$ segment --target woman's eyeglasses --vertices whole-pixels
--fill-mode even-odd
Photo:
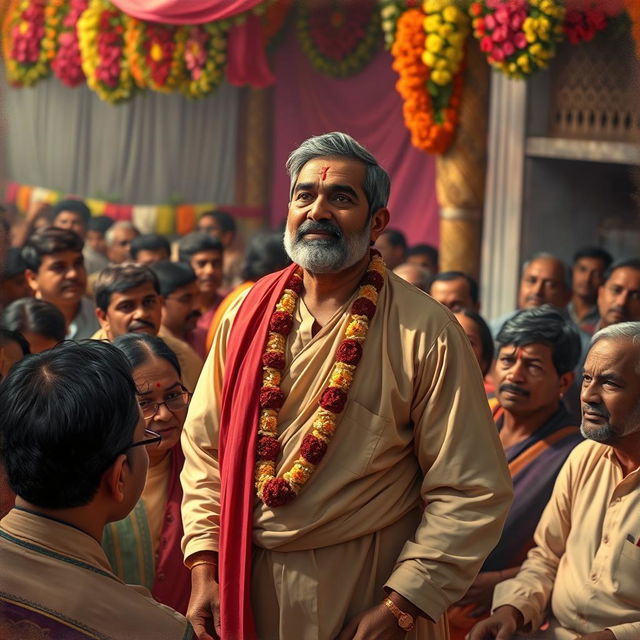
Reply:
[[[179,411],[187,407],[189,403],[192,394],[184,387],[180,385],[180,391],[174,391],[167,396],[163,402],[156,402],[151,400],[139,399],[138,403],[142,411],[145,420],[151,420],[157,413],[162,404],[171,412]]]

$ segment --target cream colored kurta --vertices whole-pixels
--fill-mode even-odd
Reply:
[[[494,594],[493,609],[508,603],[522,611],[526,623],[537,629],[544,619],[550,601],[554,619],[551,630],[539,635],[550,640],[567,640],[608,628],[613,632],[617,640],[638,640],[640,636],[640,498],[640,469],[623,478],[622,470],[611,447],[588,441],[579,445],[569,456],[557,479],[553,494],[541,518],[534,537],[536,547],[532,549],[517,576],[498,585]]]
[[[99,543],[88,535],[70,526],[14,508],[0,523],[0,610],[5,602],[10,607],[5,617],[0,616],[0,638],[48,638],[77,637],[72,631],[79,628],[85,635],[81,637],[115,640],[181,640],[194,637],[190,626],[184,617],[152,599],[151,594],[143,587],[125,585],[113,572]],[[69,628],[69,636],[60,634],[60,625]],[[19,613],[24,606],[24,618],[20,619]],[[49,624],[53,624],[54,633],[50,635]],[[34,623],[34,615],[39,619]],[[50,617],[54,622],[48,623]]]
[[[254,514],[253,606],[260,640],[333,638],[352,616],[381,601],[386,586],[399,592],[436,620],[467,590],[486,556],[497,543],[510,502],[511,482],[483,389],[481,375],[467,339],[452,315],[427,295],[388,272],[346,407],[327,453],[312,478],[292,503],[272,510],[256,499]],[[182,475],[185,558],[201,550],[217,550],[219,530],[218,422],[227,337],[243,296],[225,313],[191,404],[181,440],[186,461]],[[289,468],[312,421],[320,393],[326,385],[348,319],[349,302],[313,337],[313,318],[301,301],[287,345],[287,367],[281,385],[287,399],[280,413],[280,437],[283,453],[278,470]],[[436,625],[423,623],[415,638],[445,638],[445,622]]]

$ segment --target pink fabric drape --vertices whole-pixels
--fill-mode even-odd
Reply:
[[[142,20],[172,24],[199,24],[212,21],[225,19],[250,10],[265,0],[127,0],[113,0],[113,4],[128,15]]]
[[[234,28],[229,32],[228,47],[228,60],[226,70],[227,81],[236,86],[250,85],[256,88],[264,88],[274,83],[275,79],[269,68],[268,62],[266,58],[264,40],[261,23],[257,16],[249,15],[243,25]]]
[[[435,190],[435,158],[410,146],[410,135],[403,122],[401,99],[395,89],[397,75],[391,68],[392,59],[389,53],[381,50],[370,64],[353,78],[335,79],[316,72],[300,50],[291,29],[274,55],[273,64],[277,81],[274,90],[273,167],[272,173],[271,220],[273,225],[279,225],[286,218],[289,183],[284,166],[289,153],[308,137],[337,130],[350,134],[370,151],[391,175],[390,226],[403,230],[410,245],[425,242],[437,245],[439,238],[438,208]]]

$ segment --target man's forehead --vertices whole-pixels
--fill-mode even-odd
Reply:
[[[608,282],[625,282],[630,281],[635,284],[637,283],[640,287],[640,271],[632,267],[620,267],[612,272]]]
[[[343,180],[347,177],[361,185],[364,179],[366,167],[362,162],[352,158],[337,156],[322,157],[314,158],[304,164],[298,176],[297,183],[313,179],[318,179],[324,181],[335,179]]]
[[[78,251],[68,250],[63,251],[45,255],[42,256],[42,263],[51,263],[59,261],[74,261],[79,258],[82,258],[82,252]]]
[[[545,343],[528,343],[530,344],[522,345],[509,344],[501,347],[499,353],[502,354],[512,354],[517,357],[522,358],[539,358],[549,356],[550,358],[552,351],[552,347]]]
[[[112,295],[112,302],[119,301],[126,299],[131,299],[149,295],[158,295],[152,283],[149,282],[123,291],[115,291]]]

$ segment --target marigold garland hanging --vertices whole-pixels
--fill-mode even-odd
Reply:
[[[89,87],[96,92],[101,99],[113,103],[130,98],[134,89],[134,83],[124,51],[124,35],[128,27],[130,18],[116,8],[107,0],[90,0],[88,8],[81,16],[78,22],[78,34],[83,68]]]
[[[371,60],[381,42],[380,16],[377,7],[368,0],[354,0],[348,3],[334,1],[329,8],[325,5],[317,9],[310,7],[309,0],[299,0],[296,22],[296,29],[301,48],[314,67],[319,71],[335,77],[346,77],[356,74]]]
[[[485,53],[490,64],[513,78],[522,78],[548,66],[564,36],[563,25],[565,14],[564,4],[559,0],[480,0],[471,3],[469,10],[473,20],[474,36],[479,40],[481,50]]]
[[[220,21],[199,25],[184,27],[183,67],[185,75],[185,79],[180,88],[185,95],[196,98],[206,95],[218,86],[223,79],[226,60],[227,37],[230,26],[230,21]]]
[[[398,21],[395,41],[391,51],[394,58],[393,67],[400,77],[396,84],[396,88],[404,100],[403,109],[405,124],[411,133],[412,144],[417,148],[428,152],[440,154],[445,152],[453,140],[458,120],[458,112],[463,86],[463,75],[462,70],[454,76],[447,105],[435,109],[428,87],[431,70],[423,61],[425,50],[424,12],[419,9],[410,9],[403,14]]]
[[[48,38],[45,26],[46,19],[45,12],[46,0],[20,0],[12,4],[7,14],[3,32],[5,59],[9,84],[16,86],[30,86],[50,72],[50,62],[53,57],[55,40],[51,38],[51,30]]]
[[[64,3],[66,7],[66,12],[58,13],[59,24],[56,36],[57,44],[55,56],[51,64],[54,74],[66,85],[72,87],[78,86],[86,80],[83,70],[77,30],[77,24],[80,16],[86,9],[88,5],[88,0],[69,0]]]
[[[137,86],[142,89],[149,89],[161,92],[170,92],[178,86],[184,77],[182,68],[184,51],[185,31],[177,26],[142,21],[131,17],[125,35],[125,52],[131,72]]]

